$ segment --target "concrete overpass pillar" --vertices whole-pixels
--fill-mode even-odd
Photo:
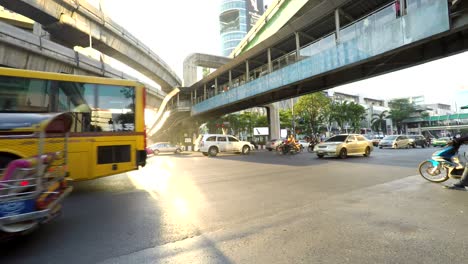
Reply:
[[[300,37],[299,32],[295,32],[295,36],[296,48],[296,60],[298,61],[300,58],[300,47],[301,49],[300,42]]]
[[[335,27],[336,33],[335,38],[337,43],[340,42],[340,14],[339,9],[335,9]]]
[[[246,82],[249,82],[250,72],[249,66],[249,62],[247,59],[245,63],[246,69],[246,79],[245,77]]]
[[[397,0],[399,1],[400,9],[400,16],[406,15],[406,0]]]
[[[184,84],[183,85],[188,87],[197,81],[197,66],[191,63],[185,63],[184,61],[183,70],[183,80]]]
[[[272,71],[272,65],[271,52],[271,48],[269,48],[267,49],[268,65],[268,73],[271,73]]]
[[[279,139],[280,137],[280,123],[279,108],[277,104],[278,103],[273,103],[266,106],[267,110],[267,115],[269,123],[269,139]]]
[[[204,85],[204,94],[203,97],[205,101],[207,98],[207,91],[206,82]]]

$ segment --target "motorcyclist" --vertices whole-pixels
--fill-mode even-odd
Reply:
[[[287,144],[292,147],[293,147],[297,150],[300,150],[300,148],[301,147],[297,146],[301,144],[297,143],[293,134],[292,135],[291,133],[287,139],[286,144]]]
[[[445,188],[455,190],[466,190],[465,186],[468,186],[468,164],[465,164],[465,168],[461,178],[458,182],[450,186],[444,186]],[[450,145],[455,146],[459,146],[463,144],[468,144],[468,136],[463,136],[465,137],[461,137],[455,138],[447,144]]]

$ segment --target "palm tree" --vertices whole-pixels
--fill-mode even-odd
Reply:
[[[372,121],[371,119],[372,128],[377,130],[377,131],[379,134],[381,130],[384,131],[385,129],[386,120],[388,112],[387,109],[379,114],[374,113],[372,116],[373,116]]]

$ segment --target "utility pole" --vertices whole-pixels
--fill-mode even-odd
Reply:
[[[293,130],[292,132],[294,137],[296,136],[295,133],[296,135],[295,130],[295,122],[294,109],[293,98],[291,98],[290,101],[291,105],[292,117],[292,130]]]

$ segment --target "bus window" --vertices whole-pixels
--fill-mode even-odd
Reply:
[[[49,103],[48,88],[49,82],[45,80],[29,79],[7,76],[0,76],[0,112],[47,112]]]
[[[108,85],[99,85],[97,94],[98,102],[98,106],[99,126],[102,127],[103,131],[135,131],[135,116],[134,112],[135,104],[135,95],[134,89],[130,87],[112,87]]]
[[[74,132],[88,132],[103,131],[92,125],[92,112],[95,107],[95,85],[91,85],[74,82],[54,81],[51,85],[51,111],[56,112],[72,112],[74,119],[71,131]]]

